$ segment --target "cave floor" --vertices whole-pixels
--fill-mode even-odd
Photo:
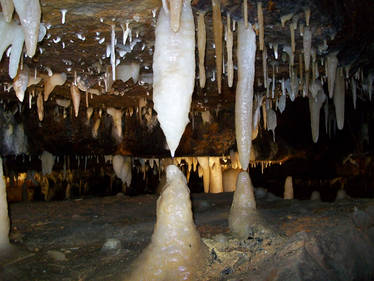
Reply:
[[[194,217],[203,241],[208,245],[211,254],[203,275],[198,280],[374,280],[374,199],[348,199],[333,203],[314,201],[284,200],[269,201],[257,199],[257,214],[253,224],[252,233],[247,240],[241,241],[233,237],[229,232],[227,220],[233,193],[220,194],[192,194]],[[157,195],[146,195],[131,197],[118,195],[113,196],[49,202],[24,202],[10,204],[11,224],[11,242],[19,249],[26,250],[27,254],[0,265],[0,280],[123,280],[133,260],[150,241],[156,216],[155,217]],[[117,239],[122,243],[119,248],[103,250],[103,244],[109,239]]]

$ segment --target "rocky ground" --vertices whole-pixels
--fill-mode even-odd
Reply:
[[[252,232],[248,239],[241,241],[230,235],[227,219],[233,193],[222,194],[192,194],[195,221],[204,243],[209,247],[210,256],[200,280],[370,280],[374,280],[374,199],[349,199],[332,203],[304,200],[257,200],[258,210]],[[67,201],[16,203],[10,205],[12,243],[23,252],[0,266],[0,280],[123,280],[131,263],[150,241],[155,220],[156,203],[157,197],[153,195],[129,197],[120,194],[116,196],[78,199]]]

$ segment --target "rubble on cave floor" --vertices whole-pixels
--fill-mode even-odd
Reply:
[[[238,240],[229,233],[227,219],[232,198],[232,193],[220,194],[191,194],[195,221],[203,241],[209,247],[210,255],[202,280],[250,280],[371,280],[374,276],[374,201],[370,199],[355,199],[343,200],[333,203],[304,200],[285,200],[265,201],[257,200],[257,216],[250,235],[247,240]],[[149,242],[155,221],[156,195],[147,195],[128,197],[120,194],[115,196],[63,201],[14,203],[10,205],[11,225],[11,241],[19,248],[27,250],[31,254],[22,259],[16,259],[0,267],[0,280],[122,280],[132,262]]]

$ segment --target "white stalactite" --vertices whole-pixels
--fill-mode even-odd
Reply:
[[[107,109],[107,113],[112,116],[113,122],[113,135],[119,142],[122,138],[122,117],[123,113],[122,110],[113,108],[114,107],[110,107],[108,108]]]
[[[338,52],[332,52],[334,53],[330,53],[327,57],[327,67],[328,73],[327,71],[328,83],[329,97],[332,98],[334,93],[334,89],[336,76],[336,71],[338,63],[338,59],[337,56]]]
[[[222,56],[223,58],[222,52],[223,48],[222,39],[223,33],[222,20],[221,15],[220,0],[212,0],[213,20],[213,28],[215,47],[216,63],[217,85],[218,93],[221,93],[222,77]]]
[[[311,125],[312,134],[312,138],[314,143],[317,143],[319,136],[320,113],[320,110],[327,97],[326,96],[323,90],[322,83],[318,80],[314,80],[310,88],[310,90],[312,94],[309,98],[309,106]]]
[[[197,34],[198,40],[198,44],[199,64],[199,77],[200,87],[203,88],[205,87],[206,79],[206,75],[204,63],[205,59],[206,39],[206,30],[204,18],[205,16],[205,12],[199,12],[198,19],[197,24],[198,22],[198,36]]]
[[[264,24],[263,13],[262,2],[257,2],[257,12],[259,27],[259,50],[261,50],[261,52],[264,48]]]
[[[75,117],[78,117],[80,104],[81,96],[80,91],[77,86],[74,85],[74,83],[72,83],[70,89],[71,97],[73,102],[74,112]]]
[[[14,8],[13,0],[0,0],[2,11],[2,12],[4,16],[5,21],[9,23],[11,22],[13,16]]]
[[[235,124],[236,138],[240,162],[243,169],[246,170],[249,164],[252,138],[252,117],[253,95],[253,87],[255,72],[256,37],[255,33],[251,25],[246,29],[243,23],[239,22],[238,27],[238,45],[237,49],[238,71],[238,79],[236,91],[235,116]]]
[[[233,46],[233,33],[231,29],[231,21],[230,14],[228,14],[227,17],[226,36],[227,59],[227,72],[228,86],[231,87],[233,86],[234,74],[233,58],[232,54]]]
[[[344,122],[345,102],[345,84],[344,80],[343,69],[342,68],[338,68],[336,72],[335,84],[334,89],[334,102],[336,115],[337,125],[338,130],[342,130],[344,126]]]
[[[29,80],[29,69],[27,65],[25,64],[24,63],[23,69],[19,71],[17,75],[14,80],[13,85],[14,90],[17,97],[20,102],[23,102],[25,94],[25,92],[27,88]]]
[[[305,27],[304,31],[303,42],[304,55],[305,71],[308,72],[310,68],[311,47],[312,43],[312,33],[310,27]]]
[[[27,54],[29,57],[33,57],[35,53],[37,45],[39,34],[39,30],[41,15],[41,8],[38,0],[13,0],[14,6],[17,13],[19,15],[20,21],[24,31],[24,35]]]
[[[153,69],[154,73],[153,86],[153,94],[154,108],[157,112],[160,125],[164,133],[172,156],[173,157],[188,121],[189,122],[188,118],[194,85],[195,71],[195,34],[194,21],[191,8],[189,1],[184,1],[182,12],[180,29],[176,34],[169,28],[169,19],[162,8],[160,11],[156,29],[155,51],[153,58]]]

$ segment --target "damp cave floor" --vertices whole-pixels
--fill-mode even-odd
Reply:
[[[245,240],[238,240],[230,234],[227,219],[233,194],[228,192],[220,194],[191,194],[195,222],[203,241],[209,248],[211,253],[201,280],[374,280],[374,199],[347,199],[332,203],[316,201],[284,200],[257,200],[257,210],[251,235]],[[13,245],[27,253],[0,265],[0,280],[22,281],[43,280],[123,280],[131,263],[149,243],[156,218],[156,195],[146,195],[130,197],[122,195],[49,202],[22,202],[10,204],[11,232],[10,237]],[[111,238],[120,240],[121,244],[119,249],[106,251],[101,249],[106,240]]]

